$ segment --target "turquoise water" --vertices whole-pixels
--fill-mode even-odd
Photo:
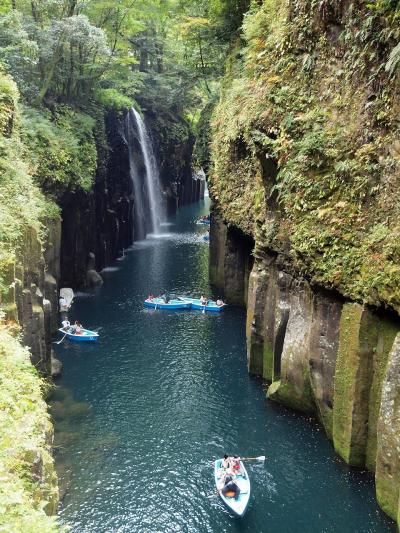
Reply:
[[[314,421],[265,400],[262,383],[248,375],[246,367],[245,332],[245,310],[229,307],[218,316],[191,311],[172,312],[145,310],[141,304],[150,292],[210,293],[208,285],[208,246],[199,236],[205,229],[191,223],[209,207],[203,203],[194,207],[185,208],[160,237],[138,243],[106,273],[104,286],[95,293],[82,294],[75,302],[70,318],[80,320],[88,328],[99,328],[102,340],[96,345],[78,345],[64,341],[56,350],[64,365],[64,373],[54,397],[53,410],[56,421],[57,460],[63,493],[59,515],[62,522],[70,525],[73,532],[165,533],[174,532],[294,533],[301,532],[383,532],[395,530],[392,523],[379,509],[375,501],[373,482],[369,475],[349,468],[336,457],[320,426]],[[267,455],[265,463],[247,462],[252,485],[252,502],[244,519],[233,518],[214,494],[213,460],[226,452],[248,456]]]

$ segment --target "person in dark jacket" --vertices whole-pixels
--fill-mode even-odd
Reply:
[[[238,500],[241,492],[239,486],[236,484],[235,479],[235,474],[230,470],[228,470],[225,477],[224,482],[224,486],[221,492],[226,497],[227,493],[232,492],[235,494],[235,500]]]

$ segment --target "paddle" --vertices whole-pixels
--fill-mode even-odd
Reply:
[[[61,344],[67,335],[67,333],[65,333],[65,334],[60,341],[53,341],[53,343],[57,344]]]
[[[262,462],[265,461],[266,457],[264,456],[260,456],[256,457],[242,457],[241,460],[254,460]]]

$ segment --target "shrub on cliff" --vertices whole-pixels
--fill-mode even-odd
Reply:
[[[296,268],[317,283],[336,288],[350,298],[378,305],[386,303],[400,310],[400,252],[397,243],[399,231],[400,165],[397,123],[399,84],[395,74],[390,78],[385,68],[395,46],[398,29],[393,17],[371,9],[362,2],[325,4],[276,0],[267,0],[259,6],[255,4],[244,20],[245,45],[240,54],[233,53],[227,69],[222,98],[214,115],[213,170],[211,192],[218,201],[226,219],[256,236],[259,251],[265,246],[281,251]]]
[[[57,106],[53,117],[49,111],[41,111],[27,107],[23,108],[21,128],[21,136],[26,147],[25,156],[31,163],[31,171],[35,181],[45,193],[49,193],[58,198],[67,190],[72,191],[78,189],[89,191],[93,185],[97,162],[97,155],[93,131],[95,124],[95,120],[87,114],[78,112],[66,106]]]

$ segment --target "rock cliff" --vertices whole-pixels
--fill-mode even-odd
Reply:
[[[399,195],[398,120],[398,79],[395,54],[399,31],[394,10],[385,3],[316,2],[268,0],[254,5],[244,20],[244,40],[231,51],[220,101],[213,114],[212,166],[209,185],[213,203],[210,251],[210,273],[213,283],[225,290],[227,298],[237,303],[247,298],[247,338],[249,371],[268,381],[267,397],[318,417],[341,458],[353,466],[366,466],[375,473],[377,496],[382,507],[395,521],[398,517],[400,480],[399,463],[400,434],[397,427],[400,396],[395,377],[398,373],[399,288],[397,212]]]

